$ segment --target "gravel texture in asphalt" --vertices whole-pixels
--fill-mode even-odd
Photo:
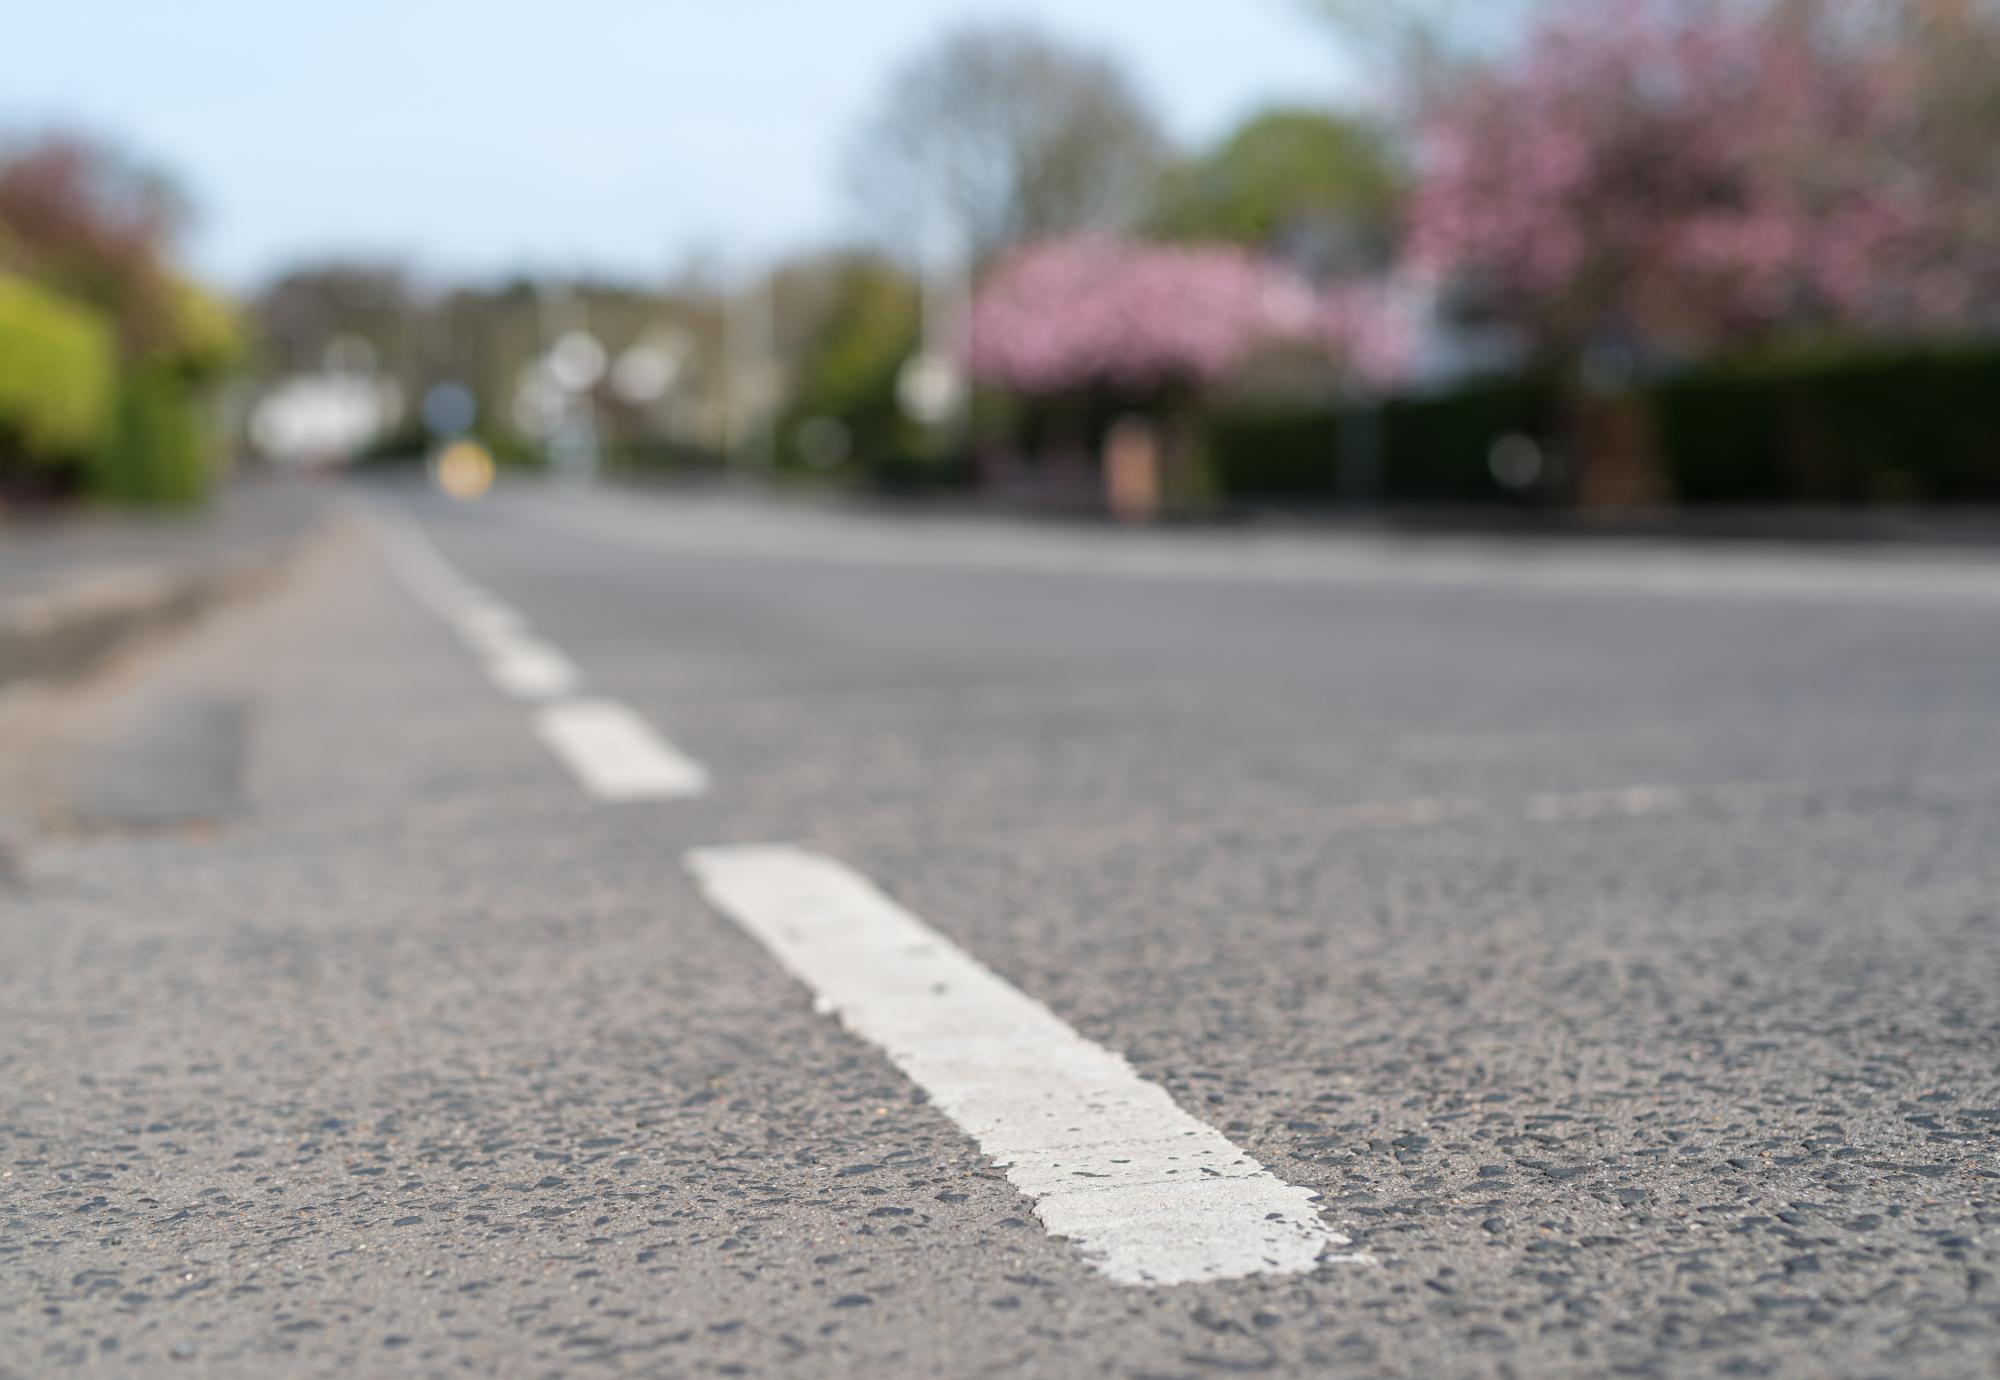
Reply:
[[[1067,531],[538,489],[462,507],[394,493],[447,558],[714,775],[702,798],[608,804],[581,791],[461,643],[396,581],[356,518],[273,591],[87,687],[0,703],[1,808],[16,821],[0,879],[0,1375],[766,1375],[1983,1376],[2000,1366],[2000,566],[1968,558]],[[1162,1289],[1121,1287],[1086,1268],[963,1132],[694,890],[689,849],[788,842],[837,858],[1295,1185],[1371,1263]]]

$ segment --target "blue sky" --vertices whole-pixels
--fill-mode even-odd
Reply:
[[[188,247],[199,269],[239,288],[280,266],[336,252],[398,257],[438,273],[485,275],[520,268],[662,275],[701,251],[738,267],[853,231],[858,223],[839,171],[845,141],[899,60],[955,23],[995,18],[994,5],[947,0],[655,0],[343,0],[21,0],[7,20],[8,79],[0,95],[0,127],[13,132],[57,123],[108,134],[178,175],[200,208]],[[1298,0],[1013,0],[1004,13],[1119,58],[1178,139],[1201,142],[1271,100],[1332,99],[1353,86],[1331,36]]]

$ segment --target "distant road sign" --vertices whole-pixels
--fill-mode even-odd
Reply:
[[[421,413],[426,429],[434,436],[447,439],[458,438],[471,429],[477,413],[476,399],[469,389],[455,381],[434,385],[425,393],[421,406]]]

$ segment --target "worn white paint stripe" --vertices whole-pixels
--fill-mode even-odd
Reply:
[[[489,596],[482,595],[448,612],[447,617],[455,629],[473,646],[485,648],[508,639],[527,635],[527,623],[525,617],[510,607]]]
[[[400,513],[380,511],[373,528],[381,548],[401,580],[475,652],[490,679],[502,690],[519,698],[548,701],[535,717],[535,732],[591,795],[612,801],[686,798],[704,793],[711,783],[706,769],[660,737],[636,712],[610,700],[572,698],[582,682],[581,672],[559,649],[535,636],[522,615],[451,568],[414,523]]]
[[[560,758],[586,790],[603,800],[619,801],[682,798],[705,793],[711,781],[706,769],[660,737],[636,712],[613,700],[562,700],[539,709],[535,721],[536,734]]]
[[[484,664],[489,677],[505,693],[524,699],[552,699],[573,693],[581,683],[580,671],[552,645],[524,636],[487,652]]]
[[[1122,1284],[1165,1284],[1311,1271],[1329,1247],[1349,1244],[1318,1218],[1312,1190],[1283,1182],[1213,1128],[1183,1112],[1163,1089],[1141,1077],[1123,1057],[1091,1042],[885,896],[869,880],[833,859],[788,846],[705,848],[689,854],[688,865],[711,902],[753,935],[855,1033],[874,1043],[1030,1197],[1049,1232],[1075,1241],[1088,1263]]]
[[[447,564],[412,522],[398,514],[377,512],[372,527],[377,543],[393,570],[411,592],[436,615],[457,626],[468,611],[492,600]]]
[[[522,616],[492,600],[481,600],[448,616],[456,630],[481,659],[489,677],[501,690],[521,698],[553,698],[573,693],[581,683],[581,674],[572,662],[555,647],[533,635]]]
[[[505,692],[520,698],[545,699],[572,694],[583,679],[574,664],[556,648],[533,634],[522,615],[456,574],[412,534],[398,533],[387,547],[393,565],[409,587],[478,655],[489,679]]]
[[[505,692],[520,698],[548,699],[575,693],[583,678],[575,666],[560,650],[535,636],[522,615],[458,574],[414,531],[393,527],[385,549],[403,580],[479,656],[489,679]]]

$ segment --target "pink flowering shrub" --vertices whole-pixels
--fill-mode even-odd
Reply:
[[[1317,306],[1319,342],[1355,381],[1372,390],[1390,391],[1409,377],[1416,355],[1418,326],[1398,309],[1387,281],[1360,280],[1332,285],[1320,293]]]
[[[1242,248],[1224,245],[1161,245],[1092,237],[1029,245],[996,265],[975,295],[970,320],[969,365],[978,380],[1036,396],[1093,388],[1138,396],[1214,383],[1242,366],[1257,349],[1272,342],[1321,344],[1343,356],[1354,342],[1359,366],[1387,375],[1395,366],[1387,332],[1367,321],[1359,295],[1334,301],[1285,268]]]
[[[1727,6],[1648,0],[1612,5],[1574,0],[1540,28],[1518,64],[1472,75],[1435,106],[1424,132],[1405,248],[1419,266],[1477,281],[1547,350],[1563,352],[1607,325],[1669,347],[1696,350],[1758,338],[1783,328],[1841,326],[1908,331],[1952,324],[1973,310],[1974,288],[2000,268],[1995,237],[1952,229],[1979,220],[1951,214],[1964,182],[1928,165],[1905,30],[1884,36],[1840,27],[1812,3]]]

